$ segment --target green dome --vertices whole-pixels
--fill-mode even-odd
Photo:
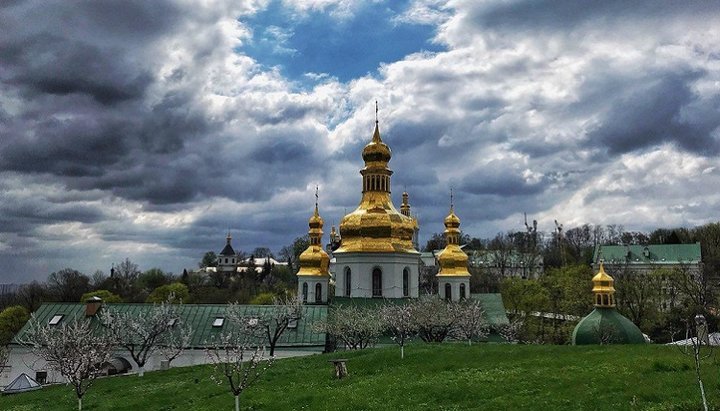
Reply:
[[[572,335],[572,345],[603,344],[644,344],[646,341],[640,329],[628,319],[617,312],[614,307],[596,307],[591,313],[581,320],[575,328]]]

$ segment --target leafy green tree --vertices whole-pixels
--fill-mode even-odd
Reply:
[[[167,301],[174,303],[178,303],[187,302],[189,299],[189,292],[188,288],[185,284],[178,282],[173,283],[161,286],[152,291],[152,292],[145,301],[149,303],[161,303]]]
[[[270,292],[264,292],[255,296],[250,302],[250,304],[255,305],[272,305],[276,297],[274,293]]]
[[[199,263],[199,268],[213,267],[217,267],[218,261],[216,253],[212,251],[207,251],[204,255],[202,259]]]
[[[30,317],[28,310],[24,306],[15,305],[7,308],[0,312],[0,346],[7,345],[18,331],[23,327]]]
[[[167,274],[159,268],[152,268],[139,275],[138,280],[139,286],[146,290],[150,291],[155,289],[163,285],[169,284],[171,281],[171,276]]]
[[[114,294],[108,290],[96,290],[83,294],[80,300],[83,303],[93,297],[98,297],[102,299],[106,303],[119,303],[123,302],[122,298],[118,295]]]

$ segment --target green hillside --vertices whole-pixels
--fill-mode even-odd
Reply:
[[[258,384],[250,388],[240,399],[243,410],[590,410],[700,410],[700,398],[690,357],[683,356],[676,348],[661,346],[546,346],[445,344],[437,346],[418,344],[406,348],[406,358],[401,360],[396,347],[279,360]],[[233,399],[226,387],[213,384],[209,378],[210,367],[200,366],[148,373],[142,378],[133,375],[100,379],[85,396],[84,410],[233,410]],[[70,387],[57,386],[19,395],[0,397],[0,410],[72,410],[77,405]],[[714,409],[720,409],[720,392],[718,384],[718,361],[709,359],[704,368],[705,387]],[[330,358],[348,358],[349,378],[342,380],[333,379]]]

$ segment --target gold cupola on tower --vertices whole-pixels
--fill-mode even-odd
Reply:
[[[329,276],[329,266],[330,258],[322,246],[323,225],[324,223],[319,214],[317,199],[318,196],[316,188],[316,200],[314,212],[309,221],[309,235],[310,243],[307,249],[300,254],[299,259],[300,268],[296,276],[320,276],[325,277]]]
[[[391,157],[391,150],[381,139],[377,117],[377,102],[375,127],[371,141],[364,148],[361,154],[366,166],[359,172],[362,176],[362,198],[356,210],[344,216],[340,223],[341,244],[336,252],[418,253],[413,244],[413,234],[417,223],[414,219],[401,213],[394,207],[391,197],[391,176],[393,172],[387,167]]]
[[[460,220],[454,212],[454,207],[451,193],[451,202],[450,211],[448,215],[444,220],[445,229],[446,247],[439,253],[437,257],[440,268],[437,277],[447,276],[454,277],[469,277],[468,264],[468,256],[459,246],[461,232],[459,228],[460,224]]]
[[[598,273],[592,278],[593,286],[594,302],[596,307],[615,307],[614,292],[615,294],[614,283],[614,279],[606,273],[602,262],[601,261]]]

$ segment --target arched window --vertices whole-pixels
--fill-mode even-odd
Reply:
[[[302,286],[302,292],[303,302],[307,303],[308,297],[308,285],[305,281]]]
[[[603,305],[608,305],[608,295],[603,295]]]
[[[382,271],[378,268],[374,268],[372,274],[372,297],[382,297]]]
[[[345,294],[346,298],[351,296],[352,284],[351,271],[350,267],[345,267]]]
[[[322,301],[322,287],[321,283],[317,283],[315,287],[315,302],[317,303],[321,303]]]
[[[460,299],[463,300],[466,298],[466,288],[465,283],[461,283],[460,286],[459,291],[460,289]]]
[[[449,301],[452,299],[452,293],[451,284],[449,283],[445,283],[445,299]]]
[[[403,273],[403,294],[404,298],[409,296],[409,270],[408,268],[404,268]]]
[[[599,305],[601,304],[601,297],[598,293],[596,296],[596,304]]]

